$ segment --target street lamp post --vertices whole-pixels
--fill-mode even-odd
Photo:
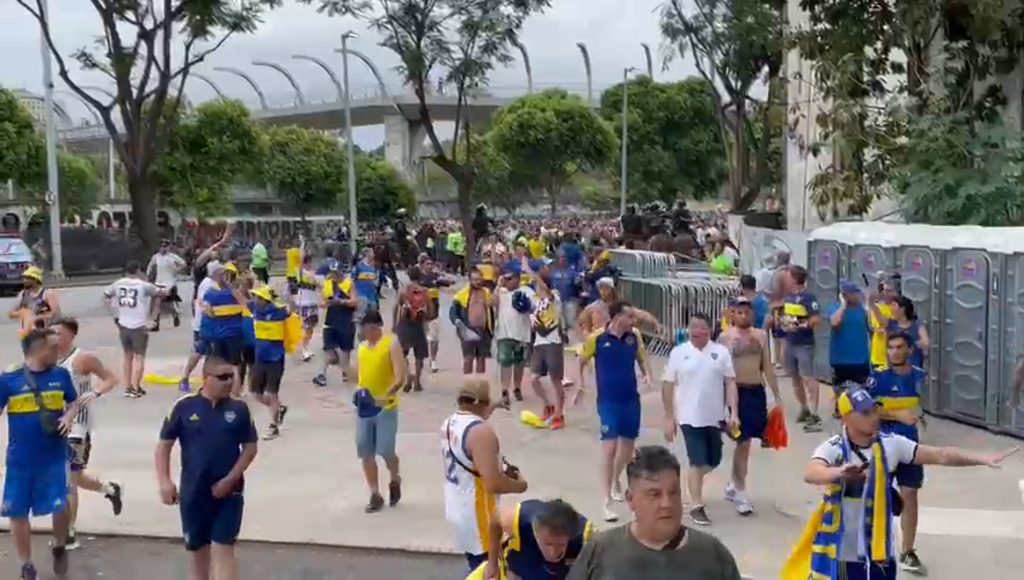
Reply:
[[[358,220],[356,182],[351,107],[351,97],[348,61],[349,52],[347,47],[348,39],[355,37],[355,33],[350,30],[341,35],[344,93],[343,98],[344,104],[345,126],[348,173],[347,177],[349,204],[349,240],[351,256],[355,257],[357,253]]]
[[[637,70],[633,67],[626,67],[623,74],[622,127],[620,189],[620,216],[625,215],[626,209],[628,171],[628,90],[629,73]]]
[[[40,29],[40,37],[44,91],[44,116],[46,128],[46,153],[48,173],[48,188],[46,199],[50,206],[51,270],[52,275],[59,278],[63,277],[62,249],[61,244],[59,190],[58,160],[57,155],[57,136],[55,123],[54,102],[54,90],[50,50],[44,34]],[[45,20],[48,15],[48,0],[42,0],[40,4],[41,19]]]

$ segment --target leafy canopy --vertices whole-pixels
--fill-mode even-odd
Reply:
[[[39,174],[45,172],[45,166],[40,166],[40,160],[46,160],[43,139],[33,124],[33,120],[29,112],[11,91],[0,88],[0,184],[12,180],[17,184],[23,185],[38,178]]]
[[[523,97],[499,112],[489,135],[494,147],[503,155],[511,171],[519,175],[527,185],[540,188],[546,192],[553,213],[556,209],[562,190],[577,172],[602,170],[612,161],[618,148],[617,138],[610,127],[580,98],[559,89],[554,89]]]
[[[628,192],[630,201],[645,202],[660,200],[670,202],[680,196],[692,199],[701,199],[717,195],[728,171],[725,150],[717,124],[713,88],[703,79],[693,78],[673,83],[657,83],[646,77],[630,80],[628,99]],[[601,98],[601,115],[617,128],[622,127],[622,84],[606,90]],[[616,157],[615,170],[618,175],[619,162]]]
[[[283,201],[304,216],[315,210],[334,206],[339,203],[345,195],[345,161],[336,141],[318,133],[297,127],[270,127],[266,132],[265,155],[263,161],[263,178]]]

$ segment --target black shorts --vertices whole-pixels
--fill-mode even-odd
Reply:
[[[402,321],[396,329],[396,333],[399,339],[403,354],[407,356],[411,350],[417,360],[425,360],[429,355],[426,327],[426,322],[418,322]]]
[[[253,267],[252,270],[256,276],[259,281],[265,284],[269,284],[269,272],[268,268],[259,268]]]
[[[285,365],[283,360],[278,362],[256,362],[252,368],[250,382],[250,389],[253,394],[258,396],[263,394],[274,395],[278,395],[282,381]]]
[[[487,359],[491,357],[491,335],[487,330],[472,329],[475,333],[479,335],[481,339],[474,341],[463,341],[461,344],[463,358]]]
[[[329,351],[340,350],[344,352],[350,352],[354,349],[355,341],[355,330],[350,325],[347,327],[331,327],[325,326],[323,329],[323,351]]]
[[[833,374],[833,386],[837,389],[843,382],[852,381],[864,386],[871,374],[871,366],[868,364],[858,365],[832,364]]]
[[[241,337],[229,339],[206,341],[207,353],[201,353],[210,356],[214,356],[222,358],[231,365],[238,366],[243,363],[242,352],[244,348],[243,342]]]
[[[168,287],[168,294],[161,300],[165,303],[174,303],[183,302],[179,294],[176,284]]]

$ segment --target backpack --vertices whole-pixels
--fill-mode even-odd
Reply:
[[[417,321],[424,320],[427,316],[431,299],[426,288],[419,286],[408,289],[407,297],[410,319]]]

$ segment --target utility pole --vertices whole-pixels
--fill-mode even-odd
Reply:
[[[353,135],[352,128],[351,99],[349,76],[347,40],[355,36],[353,31],[348,31],[341,35],[343,71],[345,128],[348,172],[347,178],[350,220],[349,227],[349,241],[351,255],[354,259],[357,255],[358,217]]]
[[[46,128],[46,150],[48,181],[46,200],[50,207],[51,273],[54,277],[60,278],[64,277],[62,258],[58,163],[57,152],[57,135],[54,108],[54,90],[52,72],[51,54],[44,34],[40,29],[40,37],[44,91],[44,116]],[[48,9],[47,0],[40,0],[41,16],[45,21],[48,16]]]
[[[620,190],[620,216],[625,215],[626,211],[627,185],[628,146],[627,142],[628,138],[628,87],[629,73],[636,69],[633,67],[624,68],[623,79],[622,124],[621,159]]]

